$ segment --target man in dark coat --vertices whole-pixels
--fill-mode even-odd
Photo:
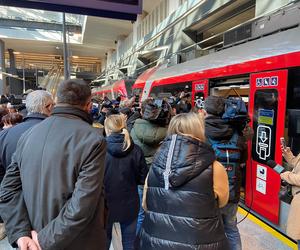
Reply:
[[[42,90],[39,90],[32,92],[27,96],[26,103],[26,108],[29,112],[27,116],[23,120],[23,122],[15,126],[5,130],[1,131],[0,136],[0,169],[3,168],[4,170],[10,165],[12,156],[16,149],[18,141],[23,133],[46,118],[46,117],[50,116],[54,103],[52,96],[49,92]],[[4,176],[0,176],[0,183]]]
[[[93,120],[89,114],[91,107],[91,90],[85,82],[78,80],[68,80],[59,85],[57,93],[57,105],[54,109],[51,116],[23,134],[19,141],[11,163],[2,182],[0,193],[0,212],[6,225],[9,241],[14,247],[18,245],[21,250],[26,249],[36,250],[40,248],[44,250],[80,250],[84,249],[95,250],[105,249],[104,210],[104,201],[102,192],[105,156],[105,141],[91,125]]]
[[[29,114],[24,118],[23,122],[15,126],[5,130],[1,131],[0,136],[0,184],[5,174],[6,168],[10,165],[12,156],[16,149],[18,141],[23,133],[49,116],[52,110],[53,106],[53,102],[52,95],[46,91],[38,90],[33,92],[27,96],[26,107],[28,111],[29,109]],[[0,240],[5,237],[4,225],[0,217]]]

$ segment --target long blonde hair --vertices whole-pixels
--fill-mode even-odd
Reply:
[[[200,141],[205,142],[206,138],[205,137],[205,128],[204,115],[200,113],[195,113],[191,112],[189,113],[182,113],[177,115],[173,117],[169,125],[168,131],[168,135],[176,134],[191,137]]]
[[[106,118],[104,123],[105,129],[106,134],[109,135],[112,133],[117,133],[124,134],[124,138],[123,151],[126,151],[131,145],[131,141],[129,133],[127,129],[126,128],[126,119],[124,115],[122,114],[120,115],[111,115]]]

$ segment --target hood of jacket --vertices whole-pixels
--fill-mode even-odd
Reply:
[[[132,141],[130,146],[127,150],[123,151],[124,135],[122,134],[117,133],[113,133],[106,138],[107,146],[107,150],[110,155],[117,157],[123,157],[129,154],[131,150],[132,150],[134,146],[133,142]]]
[[[171,172],[169,178],[170,184],[174,187],[178,187],[186,183],[195,177],[199,175],[212,164],[216,160],[215,155],[213,150],[211,146],[196,139],[186,136],[177,135],[175,146],[172,159],[171,168]],[[164,171],[166,166],[167,158],[172,139],[172,136],[168,136],[164,141],[161,147],[160,153],[159,153],[154,161],[153,166],[158,161],[160,166],[162,166]]]
[[[233,136],[234,130],[231,125],[226,122],[226,121],[219,117],[218,116],[208,115],[205,119],[205,131],[206,137],[217,140],[229,140]]]
[[[147,145],[159,145],[159,144],[165,137],[167,132],[167,128],[166,127],[162,127],[156,124],[155,124],[143,119],[137,119],[135,122],[133,129],[136,136],[139,140],[141,142]]]

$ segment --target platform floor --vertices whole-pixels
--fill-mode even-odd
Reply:
[[[297,245],[290,242],[284,242],[280,240],[278,236],[274,236],[274,233],[267,232],[268,229],[256,224],[257,222],[253,216],[248,216],[243,222],[238,225],[240,232],[242,240],[243,250],[284,250],[297,249]],[[5,240],[0,241],[0,250],[12,250],[7,241],[7,239],[3,239]],[[244,217],[243,211],[239,211],[238,220]]]

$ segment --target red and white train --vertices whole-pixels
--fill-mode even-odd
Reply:
[[[142,94],[142,101],[150,96],[155,97],[170,95],[185,89],[187,84],[191,89],[193,103],[199,98],[203,99],[209,95],[230,96],[241,96],[248,104],[248,110],[251,120],[250,124],[254,131],[253,141],[249,142],[248,159],[246,170],[246,177],[244,206],[248,208],[261,219],[285,234],[285,230],[289,205],[279,200],[278,194],[281,187],[280,176],[266,164],[268,160],[273,160],[280,164],[283,163],[280,145],[280,137],[284,137],[294,154],[298,154],[300,150],[300,27],[298,27],[277,33],[219,51],[209,55],[167,68],[157,68],[149,69],[137,79],[131,89],[137,94]]]

